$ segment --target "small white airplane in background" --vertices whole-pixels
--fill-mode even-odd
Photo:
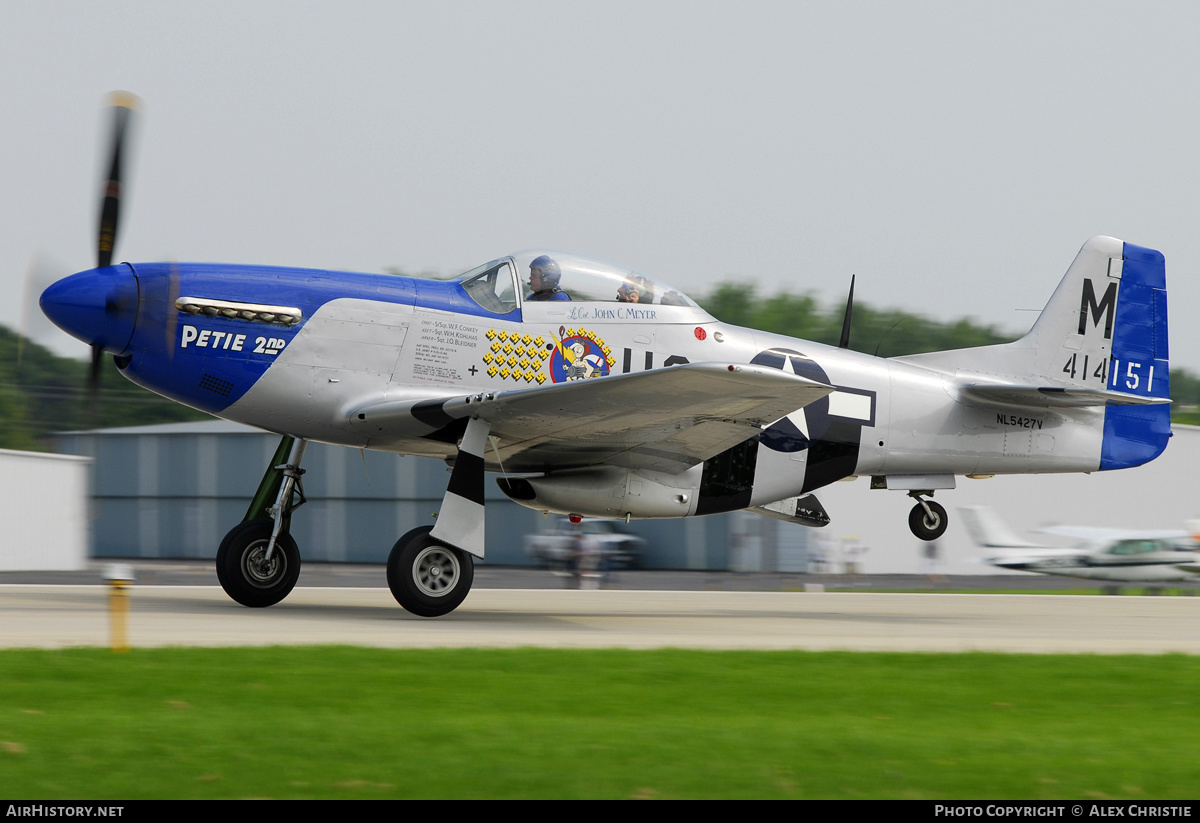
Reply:
[[[1114,582],[1161,582],[1200,581],[1200,555],[1196,551],[1198,527],[1188,531],[1143,531],[1071,526],[1046,527],[1039,532],[1076,539],[1075,547],[1059,548],[1034,544],[1019,538],[992,508],[984,506],[960,507],[960,513],[973,540],[983,548],[998,550],[984,558],[985,562],[1001,568]],[[1200,525],[1192,520],[1189,525]]]

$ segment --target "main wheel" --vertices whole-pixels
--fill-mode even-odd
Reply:
[[[944,534],[948,525],[948,518],[945,509],[937,503],[932,501],[926,501],[930,511],[926,513],[924,506],[919,503],[912,508],[909,517],[909,525],[913,534],[921,540],[930,541],[936,540]]]
[[[273,521],[268,519],[244,522],[236,526],[227,533],[217,553],[216,569],[219,581],[226,592],[236,602],[249,607],[264,607],[276,604],[289,594],[297,582],[301,564],[297,545],[288,532],[280,532],[270,559],[265,558],[273,527]]]
[[[404,609],[419,616],[434,617],[445,615],[459,606],[468,594],[473,580],[473,561],[470,554],[443,544],[430,537],[431,526],[423,526],[412,530],[398,540],[391,551],[387,566],[387,579],[389,588],[397,601]]]

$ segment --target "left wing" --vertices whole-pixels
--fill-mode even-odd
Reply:
[[[400,437],[423,436],[432,429],[455,431],[454,423],[476,417],[490,423],[489,461],[497,455],[505,470],[520,472],[601,464],[673,472],[682,471],[757,435],[768,424],[834,391],[834,387],[769,367],[696,362],[650,371],[523,389],[419,401],[409,400],[369,403],[354,409],[348,417],[356,427],[368,429],[372,438],[383,442]],[[424,423],[422,436],[413,427]]]
[[[1082,407],[1161,404],[1171,402],[1170,398],[1164,398],[1135,395],[1121,392],[1082,388],[988,383],[964,384],[958,389],[966,398],[987,404],[1052,407]]]

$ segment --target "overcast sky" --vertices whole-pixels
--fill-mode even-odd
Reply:
[[[93,266],[102,99],[111,89],[130,89],[143,99],[135,163],[117,256],[129,260],[197,260],[379,271],[386,267],[452,273],[515,249],[546,245],[619,261],[698,295],[724,279],[758,283],[761,291],[815,292],[825,303],[840,302],[853,272],[859,301],[947,318],[969,316],[1014,332],[1023,331],[1086,239],[1102,233],[1161,250],[1167,258],[1173,362],[1200,372],[1200,324],[1190,319],[1200,295],[1197,213],[1200,3],[1136,2],[583,2],[69,2],[1,0],[0,87],[4,104],[0,266],[6,295],[0,322],[16,325],[21,282],[32,255],[64,272]]]

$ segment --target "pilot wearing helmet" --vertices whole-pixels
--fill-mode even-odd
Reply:
[[[647,280],[640,276],[632,275],[619,287],[616,298],[618,302],[637,303],[649,303],[653,301],[654,294]]]
[[[570,296],[558,288],[561,277],[561,270],[557,262],[547,255],[541,255],[533,260],[530,265],[529,281],[528,285],[532,292],[525,300],[532,301],[571,301]]]

